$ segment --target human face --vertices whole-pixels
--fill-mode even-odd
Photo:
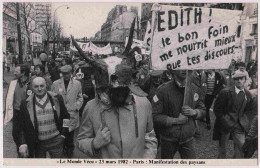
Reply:
[[[46,82],[44,78],[40,77],[36,77],[32,82],[32,89],[34,93],[37,97],[43,97],[46,93],[47,92],[46,87]]]
[[[239,78],[234,78],[234,82],[236,87],[241,90],[244,89],[244,88],[246,81],[245,77],[241,77]]]
[[[58,66],[60,66],[60,62],[56,61],[55,60],[55,65]]]
[[[70,80],[71,76],[71,72],[62,72],[63,79],[67,81]]]
[[[40,68],[38,66],[35,70],[35,71],[38,76],[41,72]]]
[[[247,69],[245,67],[241,66],[240,66],[237,68],[241,71],[245,71]]]
[[[176,70],[175,73],[176,76],[180,79],[184,80],[186,77],[186,70]]]
[[[21,73],[21,67],[19,66],[17,66],[14,71],[14,76],[15,74],[16,79],[20,78],[24,75],[22,74]]]

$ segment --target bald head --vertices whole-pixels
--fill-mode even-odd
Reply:
[[[46,87],[46,82],[44,78],[40,77],[37,77],[33,79],[32,84],[32,89],[34,93],[37,97],[41,97],[45,96],[46,92],[47,92]]]

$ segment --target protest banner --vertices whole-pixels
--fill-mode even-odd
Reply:
[[[220,9],[175,6],[161,5],[155,4],[152,9],[152,24],[153,30],[151,56],[152,69],[157,70],[164,70],[168,69],[172,70],[179,69],[187,70],[196,69],[226,69],[230,65],[232,58],[235,54],[235,49],[240,43],[240,39],[237,33],[237,29],[240,19],[241,11]]]
[[[106,55],[108,54],[112,54],[112,49],[110,45],[110,43],[103,47],[99,47],[94,44],[91,42],[84,43],[82,42],[77,42],[80,48],[85,52],[92,52],[93,54],[97,54],[101,55],[102,54]],[[75,46],[72,45],[72,42],[70,45],[70,49],[73,51],[77,51],[77,48],[76,50]]]
[[[93,54],[97,54],[101,55],[103,54],[105,55],[112,54],[112,49],[110,45],[110,43],[103,47],[99,47],[94,44],[91,42],[90,41],[89,50],[89,51],[93,53]]]
[[[88,52],[89,51],[89,47],[90,43],[88,42],[89,43],[78,42],[78,44],[80,47],[84,52]],[[73,44],[72,45],[72,41],[70,44],[70,49],[73,51],[77,51],[77,50]]]

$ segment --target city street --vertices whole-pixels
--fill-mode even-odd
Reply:
[[[213,128],[215,118],[213,113],[211,112],[212,125],[212,129],[209,131],[205,128],[207,124],[203,123],[200,124],[201,128],[201,136],[195,138],[196,143],[195,144],[196,151],[197,155],[197,158],[202,159],[213,159],[217,158],[218,150],[218,142],[212,140]],[[13,140],[12,135],[12,122],[9,122],[3,129],[3,141],[4,139],[3,148],[3,157],[6,158],[15,158],[17,157],[16,146]],[[13,68],[12,68],[10,73],[5,72],[4,75],[4,80],[8,82],[8,83],[12,80],[13,76]],[[232,141],[229,141],[227,156],[228,158],[232,158],[233,149],[233,145]],[[3,92],[4,104],[7,92],[7,87],[4,87]],[[258,154],[257,151],[252,158],[257,158]],[[39,63],[39,59],[35,59],[35,64]],[[177,152],[176,158],[180,158],[179,154]],[[158,157],[160,157],[160,149],[159,152]]]
[[[257,104],[258,94],[258,3],[146,3],[137,2],[103,3],[95,3],[53,2],[3,2],[3,11],[2,64],[7,68],[13,64],[18,67],[14,77],[15,67],[11,67],[10,72],[3,71],[3,117],[5,113],[5,104],[9,84],[16,77],[20,81],[9,92],[8,101],[17,110],[14,121],[14,128],[12,119],[3,128],[3,158],[17,158],[19,152],[13,138],[13,128],[16,143],[22,139],[33,146],[21,146],[19,156],[28,157],[46,157],[44,150],[48,151],[47,158],[61,158],[65,156],[83,159],[99,153],[101,158],[141,158],[145,157],[172,158],[175,151],[174,159],[188,158],[193,159],[218,159],[219,141],[214,141],[213,136],[221,139],[221,144],[226,146],[226,159],[259,158],[256,146],[258,139],[256,118],[258,108]],[[156,143],[153,132],[152,126],[160,128],[164,140],[162,150],[159,143],[156,154]],[[31,94],[33,99],[25,104],[20,105],[22,101]],[[215,131],[215,112],[218,117]],[[256,151],[253,155],[247,156],[247,152]],[[80,147],[73,151],[73,144]],[[46,93],[51,89],[55,95]],[[30,65],[31,71],[23,65]],[[78,143],[76,137],[80,134]],[[82,125],[80,132],[78,126]],[[32,67],[39,64],[45,65]]]

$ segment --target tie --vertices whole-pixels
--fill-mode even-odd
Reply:
[[[240,91],[237,96],[236,100],[236,104],[239,106],[236,106],[240,108],[245,98],[245,95],[243,91]],[[239,108],[238,110],[240,110]]]

